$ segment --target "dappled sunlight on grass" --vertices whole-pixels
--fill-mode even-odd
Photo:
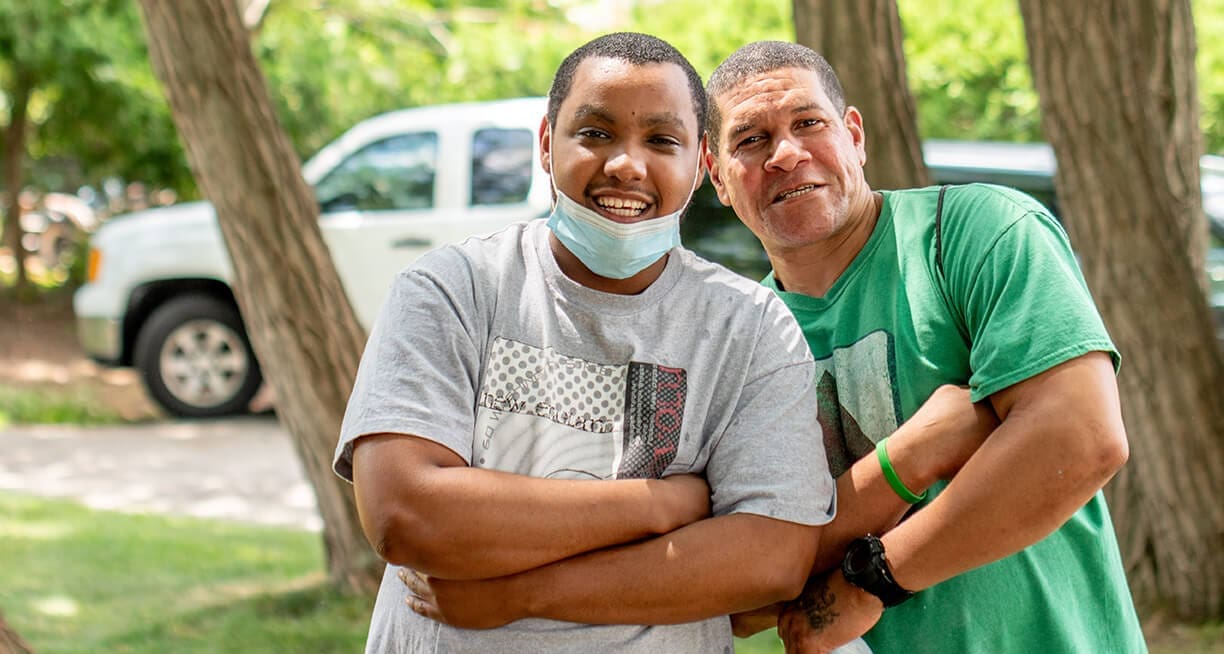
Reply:
[[[34,600],[31,604],[34,611],[48,616],[57,617],[68,617],[76,615],[79,610],[78,603],[72,598],[61,595],[56,595]]]
[[[5,538],[11,538],[31,541],[63,539],[76,529],[70,522],[55,522],[51,521],[36,523],[29,523],[6,518],[0,518],[0,534]]]
[[[93,511],[69,502],[42,500],[0,491],[0,583],[0,605],[11,625],[40,653],[131,652],[349,652],[361,649],[374,597],[345,597],[334,592],[325,584],[319,535],[297,530],[265,528],[215,521]]]

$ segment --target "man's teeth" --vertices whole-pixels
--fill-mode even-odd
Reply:
[[[613,198],[600,198],[595,201],[601,208],[615,215],[625,217],[633,217],[638,215],[644,211],[648,205],[643,202],[629,199]]]
[[[782,194],[777,198],[780,200],[785,200],[804,194],[817,188],[817,185],[805,185],[791,191]]]

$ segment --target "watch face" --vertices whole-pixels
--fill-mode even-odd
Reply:
[[[872,552],[868,542],[856,541],[851,547],[845,560],[848,571],[855,573],[860,573],[868,569],[871,563]]]

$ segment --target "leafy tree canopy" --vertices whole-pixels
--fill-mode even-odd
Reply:
[[[740,44],[761,38],[794,39],[790,3],[785,0],[641,0],[623,3],[589,0],[273,0],[251,38],[296,153],[305,158],[354,123],[377,113],[415,105],[545,94],[556,65],[567,52],[598,33],[624,29],[648,32],[669,40],[689,56],[703,77]],[[5,120],[18,79],[32,80],[30,149],[32,184],[47,189],[69,189],[110,176],[174,188],[187,198],[197,195],[163,97],[149,66],[143,30],[135,4],[129,0],[0,0],[0,120]],[[900,0],[910,81],[919,105],[920,132],[926,137],[1013,140],[1040,140],[1038,100],[1031,81],[1019,12],[1013,1],[995,0]],[[1224,2],[1195,0],[1203,129],[1209,152],[1224,153],[1224,42],[1202,36],[1224,32]]]

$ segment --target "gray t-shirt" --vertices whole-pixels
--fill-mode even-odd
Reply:
[[[545,478],[615,479],[703,473],[711,487],[713,514],[748,513],[809,525],[826,524],[834,514],[834,483],[827,469],[816,412],[812,358],[793,316],[772,292],[684,249],[674,249],[660,278],[638,296],[602,293],[574,283],[561,272],[549,250],[547,225],[542,220],[517,224],[495,234],[435,250],[398,275],[371,334],[346,413],[334,463],[335,472],[351,481],[352,442],[360,436],[385,432],[411,434],[437,441],[474,466]],[[375,605],[367,652],[731,652],[732,638],[727,617],[667,626],[589,625],[528,618],[488,632],[456,629],[417,615],[405,606],[406,590],[389,564]]]

